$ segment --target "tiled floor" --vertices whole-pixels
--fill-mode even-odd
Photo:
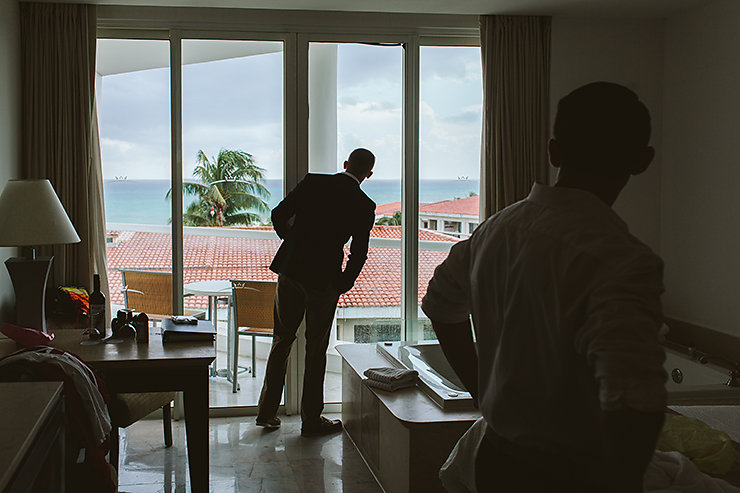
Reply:
[[[211,377],[209,383],[209,407],[255,406],[257,404],[265,373],[266,360],[258,358],[256,362],[257,370],[257,376],[253,378],[250,372],[243,372],[238,375],[238,381],[240,389],[236,394],[232,392],[232,383],[224,377]],[[325,377],[324,392],[325,402],[341,402],[341,372],[328,371]],[[225,366],[226,356],[225,352],[218,351],[217,360],[219,367]],[[251,358],[245,357],[240,359],[240,364],[251,366]]]
[[[254,417],[230,418],[215,418],[210,420],[210,476],[211,492],[300,493],[383,493],[346,433],[323,437],[305,438],[300,436],[300,416],[281,417],[284,425],[278,430],[268,431],[254,425]],[[160,420],[142,420],[122,431],[119,491],[131,493],[190,492],[188,473],[184,422],[173,422],[173,446],[165,450],[162,439],[162,425]]]

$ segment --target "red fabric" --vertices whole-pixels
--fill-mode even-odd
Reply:
[[[0,332],[24,347],[45,346],[54,339],[54,335],[41,332],[31,328],[27,328],[5,322],[0,327]]]

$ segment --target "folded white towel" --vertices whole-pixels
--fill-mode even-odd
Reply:
[[[411,380],[407,380],[392,382],[384,382],[368,378],[364,380],[368,386],[391,392],[398,390],[398,389],[415,386],[416,382],[415,379]]]
[[[383,367],[381,368],[370,368],[364,371],[364,375],[370,379],[375,381],[388,383],[407,382],[415,382],[418,375],[416,370],[394,368],[388,367]]]

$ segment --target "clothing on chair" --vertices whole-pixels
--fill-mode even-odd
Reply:
[[[84,362],[71,353],[47,346],[41,346],[32,348],[23,349],[0,359],[0,381],[64,381],[63,390],[67,420],[71,433],[87,451],[86,462],[91,467],[84,476],[86,491],[113,492],[117,489],[111,475],[111,468],[105,457],[108,450],[107,439],[112,429],[107,404],[108,396],[103,383]]]

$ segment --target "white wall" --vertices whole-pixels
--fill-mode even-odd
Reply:
[[[17,0],[0,1],[0,109],[0,168],[0,191],[9,178],[16,178],[19,174],[20,144],[20,44],[19,11]],[[12,285],[4,264],[0,269],[0,322],[13,320],[14,295]],[[0,261],[4,262],[9,257],[16,255],[16,248],[0,248]]]
[[[690,10],[670,18],[666,23],[664,111],[664,164],[662,178],[662,218],[661,241],[666,268],[666,292],[664,299],[666,315],[740,336],[740,181],[740,25],[740,1],[726,0]]]
[[[551,119],[554,120],[557,103],[561,98],[574,89],[587,83],[600,80],[623,84],[636,92],[650,109],[653,125],[653,136],[650,143],[657,149],[655,161],[647,172],[631,179],[615,205],[616,210],[629,226],[631,232],[656,251],[660,252],[660,177],[663,158],[663,146],[661,142],[663,49],[663,22],[658,20],[625,20],[562,18],[555,17],[552,23],[551,80]]]

